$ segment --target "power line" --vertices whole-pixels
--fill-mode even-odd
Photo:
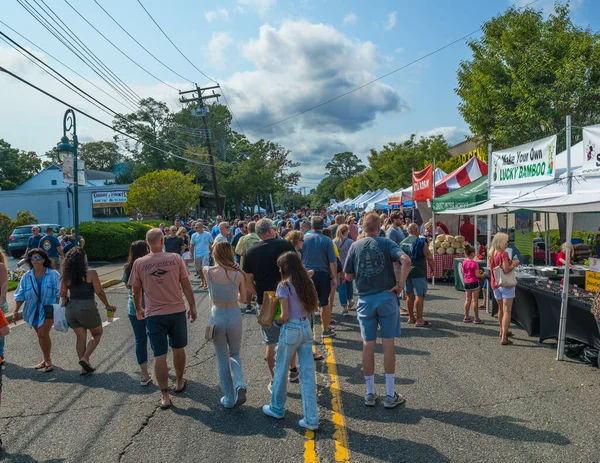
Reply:
[[[272,123],[251,131],[248,133],[255,133],[274,126],[292,119],[331,103],[355,92],[402,70],[419,62],[452,46],[457,43],[463,41],[483,29],[480,26],[479,28],[455,40],[404,65],[372,80],[323,102],[303,110],[278,121]],[[534,0],[518,9],[524,9],[540,0]]]
[[[21,0],[16,1],[36,20],[49,32],[70,51],[76,56],[114,90],[118,94],[129,103],[135,105],[137,104],[136,98],[130,96],[126,91],[121,88],[119,83],[111,76],[107,75],[104,69],[102,69],[92,62],[92,60],[83,54],[79,49],[65,41],[55,27],[29,4],[25,5]],[[68,34],[65,30],[65,34],[68,35]]]
[[[177,158],[182,159],[188,162],[204,166],[208,166],[209,164],[204,163],[180,156],[170,152],[168,152],[148,143],[144,143],[137,138],[120,130],[73,106],[50,93],[44,90],[23,78],[0,66],[0,72],[3,72],[7,74],[56,101],[63,104],[84,116],[126,137],[148,146],[156,150]]]
[[[128,32],[97,0],[94,1],[110,19],[138,45],[144,50],[152,57],[158,62],[173,73],[185,80],[193,84],[193,81],[187,78],[171,68],[158,58]]]
[[[64,0],[67,5],[100,35],[118,51],[129,60],[138,67],[152,77],[158,81],[171,88],[178,91],[178,89],[159,78],[155,75],[143,67],[127,54],[124,52],[107,37],[101,32],[89,21],[76,9],[70,4],[68,0]]]
[[[83,76],[60,60],[51,54],[35,43],[28,39],[10,26],[0,20],[0,24],[2,24],[13,32],[32,45],[57,62],[90,84],[121,105],[135,112],[135,107],[126,104],[119,100],[91,81]]]

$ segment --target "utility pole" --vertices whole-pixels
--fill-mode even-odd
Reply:
[[[179,101],[184,104],[187,103],[196,103],[199,109],[195,110],[192,110],[192,116],[196,116],[200,115],[203,121],[209,157],[209,162],[211,170],[213,187],[214,191],[217,215],[221,215],[222,213],[218,189],[214,159],[212,153],[209,130],[206,115],[208,111],[208,107],[204,104],[204,100],[220,97],[220,94],[214,93],[214,89],[220,89],[219,85],[203,88],[201,88],[196,85],[196,89],[194,90],[179,92],[180,95],[192,93],[197,95],[196,96],[188,99],[181,97]],[[213,90],[211,95],[204,96],[204,92],[208,90]]]

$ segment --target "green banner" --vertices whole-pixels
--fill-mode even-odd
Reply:
[[[533,228],[533,213],[529,212],[515,212],[515,246],[522,256],[533,256],[533,241],[534,237]]]

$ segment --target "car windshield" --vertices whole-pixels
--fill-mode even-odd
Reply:
[[[32,233],[31,230],[32,227],[19,227],[15,229],[12,234],[30,234]]]

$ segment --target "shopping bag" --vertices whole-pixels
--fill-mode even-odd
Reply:
[[[65,307],[62,303],[62,298],[58,304],[53,304],[54,314],[54,326],[55,330],[63,332],[67,332],[69,327],[66,318],[65,311]]]
[[[260,312],[258,316],[258,324],[265,328],[271,328],[273,325],[273,321],[275,317],[277,312],[279,299],[274,291],[265,291],[263,297],[263,303]]]
[[[504,272],[501,266],[498,266],[493,269],[494,278],[498,287],[503,287],[507,288],[511,287],[515,287],[517,283],[515,274],[514,270],[508,273],[504,273]]]

